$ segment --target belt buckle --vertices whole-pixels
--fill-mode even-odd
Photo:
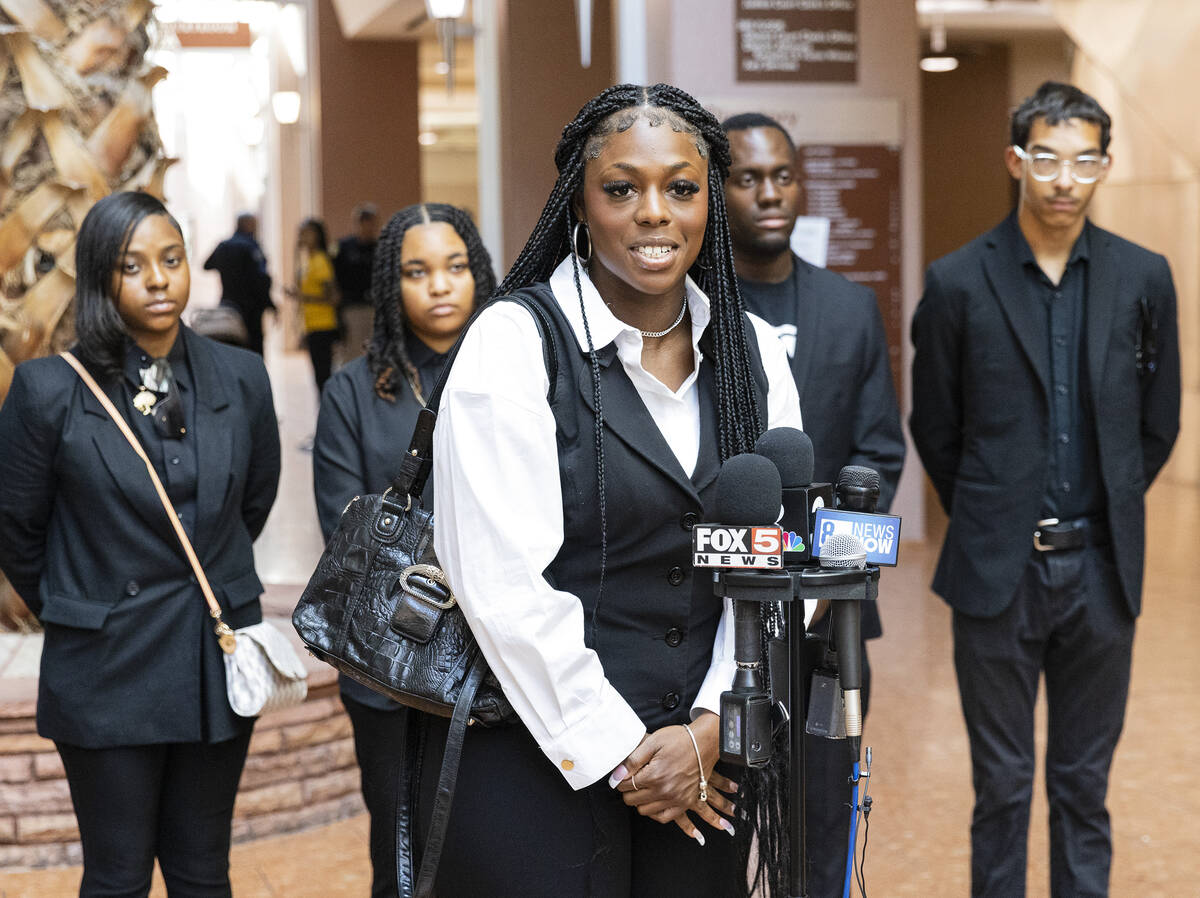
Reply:
[[[1034,546],[1037,551],[1042,552],[1053,551],[1056,547],[1044,544],[1041,541],[1042,534],[1040,529],[1035,529],[1034,534]],[[1037,528],[1048,527],[1058,525],[1061,521],[1057,518],[1048,518],[1037,522]]]

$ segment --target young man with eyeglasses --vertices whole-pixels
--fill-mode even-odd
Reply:
[[[1105,799],[1111,760],[1121,731],[1128,689],[1135,618],[1140,610],[1144,547],[1144,491],[1166,461],[1178,431],[1180,391],[1175,292],[1166,259],[1089,223],[1086,209],[1109,169],[1110,118],[1093,98],[1069,85],[1046,82],[1014,112],[1004,163],[1020,187],[1018,208],[999,226],[930,266],[914,325],[912,438],[950,520],[932,588],[953,607],[954,660],[970,744],[976,797],[972,825],[972,896],[1024,896],[1028,821],[1034,771],[1034,710],[1040,677],[1045,675],[1049,722],[1045,765],[1050,827],[1050,893],[1055,898],[1107,896],[1113,842]]]

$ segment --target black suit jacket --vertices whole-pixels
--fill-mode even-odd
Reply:
[[[880,473],[879,511],[888,511],[896,491],[906,453],[896,391],[892,379],[884,327],[873,291],[836,273],[811,265],[793,254],[794,278],[799,290],[789,307],[773,307],[757,301],[752,290],[744,291],[748,310],[777,327],[794,325],[797,332],[794,351],[789,353],[793,375],[798,389],[805,430],[814,445],[814,482],[835,482],[842,466],[862,464]]]
[[[260,332],[262,313],[275,307],[270,295],[271,277],[266,271],[265,260],[258,243],[253,237],[236,232],[232,237],[218,244],[204,264],[205,270],[216,270],[220,276],[222,284],[221,303],[236,308],[242,315],[248,327]]]
[[[777,328],[795,326],[796,338],[790,361],[799,396],[804,428],[814,444],[814,482],[835,482],[842,466],[863,465],[880,473],[879,511],[888,511],[896,491],[906,453],[896,391],[892,379],[884,327],[873,291],[830,271],[816,267],[793,255],[793,280],[798,289],[790,304],[782,306],[759,302],[751,285],[743,291],[748,309]],[[864,605],[863,636],[872,639],[882,634],[875,604]],[[791,334],[780,334],[790,342]]]
[[[1015,213],[995,229],[929,266],[924,294],[913,319],[913,409],[910,422],[913,439],[950,521],[932,588],[955,608],[974,617],[999,615],[1010,603],[1032,548],[1032,536],[1046,491],[1049,454],[1049,352],[1044,310],[1030,305],[1022,272],[1018,226]],[[1140,612],[1144,543],[1144,493],[1169,455],[1179,427],[1180,380],[1175,291],[1166,259],[1088,223],[1089,253],[1085,318],[1086,388],[1094,410],[1101,479],[1116,566],[1130,613]],[[1139,376],[1136,353],[1143,303],[1153,309],[1157,324],[1157,371]]]
[[[45,737],[88,748],[229,738],[247,725],[227,707],[222,660],[204,599],[144,466],[97,400],[63,359],[53,356],[18,365],[10,393],[0,411],[0,459],[5,460],[0,488],[0,566],[45,628],[39,683],[38,730]],[[194,546],[224,612],[224,620],[234,629],[262,620],[258,598],[263,590],[254,568],[252,542],[262,529],[276,494],[280,468],[280,449],[270,385],[260,356],[183,330],[196,393],[194,430],[198,464]],[[105,390],[119,409],[127,400],[116,381]]]
[[[327,541],[334,531],[346,506],[355,496],[383,492],[398,472],[400,462],[409,444],[421,406],[404,380],[397,386],[395,403],[379,398],[374,387],[375,379],[364,356],[344,366],[328,380],[322,392],[313,450],[313,482],[318,516],[322,534]],[[339,679],[342,693],[362,704],[382,710],[399,709],[401,705],[343,675]],[[434,494],[431,476],[423,490],[423,505],[431,507]],[[432,390],[433,383],[425,383],[425,390]]]

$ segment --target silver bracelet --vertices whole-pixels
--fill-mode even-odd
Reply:
[[[696,739],[689,725],[685,723],[683,726],[691,739],[697,757],[699,772],[699,798],[701,802],[707,802],[707,782],[703,770],[703,763]]]

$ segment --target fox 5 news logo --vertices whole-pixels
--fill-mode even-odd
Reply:
[[[727,526],[699,524],[693,528],[693,567],[781,569],[785,543],[783,531],[779,527],[767,526]]]

